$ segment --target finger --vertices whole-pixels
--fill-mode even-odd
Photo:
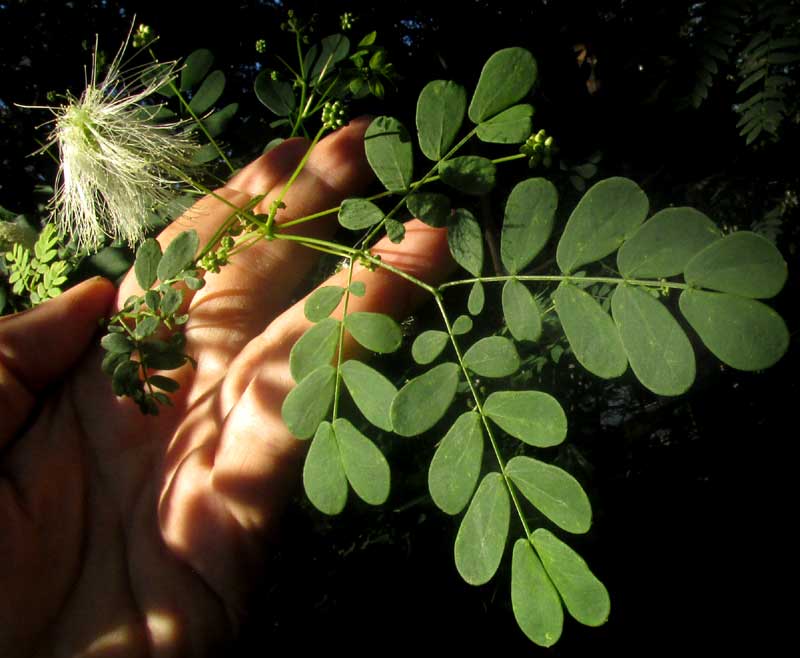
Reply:
[[[0,447],[18,430],[32,409],[37,393],[53,383],[76,363],[98,329],[98,320],[104,317],[114,296],[114,287],[110,281],[97,277],[79,284],[61,295],[28,312],[0,319],[0,418],[4,419],[0,427]]]

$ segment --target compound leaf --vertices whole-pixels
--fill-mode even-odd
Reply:
[[[503,285],[502,296],[502,309],[509,330],[515,340],[520,341],[526,340],[535,342],[540,337],[542,330],[541,312],[535,299],[526,286],[517,279],[510,279]]]
[[[402,341],[402,330],[399,324],[392,318],[382,313],[366,312],[355,312],[347,315],[345,319],[345,326],[357,342],[371,351],[379,353],[391,353],[398,349]]]
[[[531,133],[531,118],[535,109],[530,105],[526,104],[519,104],[511,107],[490,119],[477,125],[477,136],[481,141],[490,143],[515,144],[525,142]]]
[[[780,291],[787,279],[787,266],[780,253],[772,243],[764,237],[748,231],[739,231],[710,244],[696,255],[686,266],[685,279],[692,286],[703,287],[744,297],[755,298],[770,298]]]
[[[272,80],[268,71],[262,71],[257,76],[254,83],[254,89],[256,96],[260,102],[276,115],[280,117],[288,117],[296,108],[296,101],[292,86],[289,82],[278,80]]]
[[[567,223],[557,248],[557,262],[562,272],[570,273],[582,265],[600,260],[621,246],[624,241],[633,234],[646,217],[649,205],[647,197],[637,184],[626,178],[614,177],[599,182],[590,188],[573,211]]]
[[[170,279],[189,266],[193,261],[199,245],[199,238],[197,232],[193,229],[182,232],[172,240],[165,250],[157,268],[157,277],[163,282]]]
[[[463,360],[465,366],[480,376],[496,378],[509,376],[519,369],[520,361],[517,351],[512,341],[502,336],[491,336],[479,340],[468,349],[464,355]]]
[[[529,501],[543,514],[561,528],[572,533],[586,533],[591,525],[592,511],[588,497],[579,483],[572,475],[557,467],[526,456],[515,456],[507,463],[506,473],[525,497]]]
[[[537,72],[536,62],[530,52],[522,48],[515,47],[497,51],[488,59],[483,68],[469,107],[468,114],[472,123],[479,124],[514,104],[527,95],[536,80]]]
[[[203,124],[210,136],[215,137],[222,133],[227,125],[234,116],[238,110],[238,103],[230,103],[203,120]]]
[[[418,99],[416,110],[416,123],[420,149],[429,160],[438,161],[447,153],[455,138],[462,123],[466,108],[466,92],[463,87],[451,81],[437,80],[428,83],[423,89]]]
[[[326,318],[316,324],[311,326],[295,343],[290,352],[289,362],[291,375],[296,382],[300,382],[308,375],[319,367],[325,365],[329,365],[336,351],[340,329],[340,322],[333,318]]]
[[[540,528],[532,533],[532,542],[550,579],[558,591],[569,613],[579,622],[591,626],[600,626],[607,620],[610,609],[610,600],[606,588],[589,569],[584,560],[572,549],[546,529]]]
[[[412,357],[416,363],[424,365],[432,362],[439,356],[449,340],[449,336],[446,332],[435,330],[426,330],[417,336],[412,345]]]
[[[513,612],[518,625],[528,638],[536,644],[545,647],[552,646],[560,637],[563,626],[563,607],[557,592],[527,539],[521,538],[514,543],[511,572],[511,595]]]
[[[333,400],[336,375],[336,369],[330,365],[325,365],[318,368],[308,375],[290,391],[283,403],[281,413],[286,426],[294,436],[300,439],[311,438],[327,414]]]
[[[502,476],[498,473],[493,472],[486,475],[481,482],[461,523],[456,537],[454,551],[456,566],[459,573],[466,582],[473,585],[479,585],[488,582],[497,570],[502,557],[509,529],[510,513],[510,504],[508,492]]]
[[[313,291],[308,297],[304,305],[304,313],[306,318],[312,322],[319,322],[329,316],[337,307],[345,291],[344,287],[336,286],[323,286]]]
[[[461,156],[442,161],[439,165],[438,170],[443,182],[464,194],[479,196],[487,194],[495,186],[496,166],[489,159],[479,156]]]
[[[379,505],[385,502],[388,497],[390,489],[390,468],[384,456],[375,444],[355,428],[347,419],[337,418],[332,425],[338,444],[342,462],[347,478],[357,495],[368,504]]]
[[[551,235],[554,217],[558,201],[557,191],[553,184],[542,178],[531,178],[518,183],[512,190],[506,202],[501,239],[501,258],[504,265],[511,274],[519,273],[535,258],[544,246]]]
[[[225,87],[225,74],[221,71],[217,70],[208,75],[193,96],[189,104],[190,109],[197,115],[201,115],[213,106],[222,95]]]
[[[576,359],[590,372],[602,378],[611,378],[621,376],[627,368],[627,358],[618,329],[608,314],[604,311],[596,300],[576,286],[568,283],[562,283],[553,294],[556,311]]]
[[[365,149],[368,162],[378,178],[389,192],[401,192],[407,190],[411,182],[413,171],[413,152],[411,140],[406,130],[400,122],[393,118],[384,116],[380,116],[373,120],[365,134]]]
[[[473,411],[468,411],[458,417],[440,443],[431,462],[428,475],[428,486],[434,503],[445,513],[453,515],[460,513],[469,501],[479,477],[483,452],[483,436],[480,415]]]
[[[425,223],[433,227],[442,227],[446,225],[451,212],[451,206],[449,198],[445,194],[435,193],[414,192],[416,193],[409,195],[406,205],[411,214]]]
[[[455,395],[459,379],[460,368],[456,363],[446,362],[438,365],[406,383],[395,396],[390,409],[391,424],[395,433],[401,436],[415,436],[431,428],[442,418],[449,407]]]
[[[356,405],[367,420],[381,429],[388,431],[392,429],[389,411],[397,390],[393,384],[379,372],[367,365],[355,360],[349,360],[341,365],[340,371],[345,384]]]
[[[682,273],[690,260],[701,250],[721,237],[718,227],[704,214],[691,207],[666,208],[655,214],[636,231],[620,248],[617,255],[617,266],[625,278],[666,278]]]
[[[555,398],[546,393],[538,391],[499,391],[489,395],[483,407],[485,414],[504,431],[530,445],[538,447],[549,447],[560,444],[565,438],[567,433],[567,420],[563,409]]]
[[[303,481],[304,489],[310,501],[317,509],[326,514],[333,515],[339,514],[345,507],[348,489],[347,480],[333,428],[329,422],[323,421],[319,426],[315,434],[304,463],[303,474]]]
[[[659,301],[642,289],[622,284],[617,286],[612,298],[612,313],[629,362],[635,375],[644,386],[659,395],[679,395],[688,390],[695,378],[695,361],[693,349],[685,333],[673,316]]]
[[[213,64],[214,58],[213,54],[210,50],[204,49],[199,49],[192,52],[186,59],[183,68],[181,69],[180,86],[180,91],[186,91],[196,86],[206,75]]]
[[[448,222],[448,245],[451,253],[458,264],[476,277],[480,276],[484,255],[481,227],[473,215],[467,209],[458,208]]]
[[[153,238],[147,238],[137,250],[134,265],[134,270],[137,281],[139,285],[143,290],[147,290],[153,285],[157,278],[158,274],[158,268],[162,255],[160,244]]]
[[[342,34],[333,34],[322,39],[319,45],[319,55],[311,69],[308,77],[312,84],[317,84],[331,73],[335,65],[347,57],[350,49],[350,43],[348,37]]]
[[[686,290],[681,295],[679,301],[680,310],[704,343],[715,356],[733,368],[749,371],[764,369],[778,361],[788,349],[789,333],[785,323],[778,313],[761,302],[728,294],[693,290]]]
[[[338,221],[342,226],[351,230],[358,230],[367,228],[376,224],[384,218],[385,214],[377,205],[365,199],[357,198],[351,198],[343,200],[338,215]]]

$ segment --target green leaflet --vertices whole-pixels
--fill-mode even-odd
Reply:
[[[413,175],[413,154],[412,143],[406,130],[398,120],[389,117],[381,116],[373,120],[365,134],[365,150],[367,159],[375,174],[387,190],[391,192],[402,192],[408,189]]]
[[[435,193],[416,192],[408,196],[406,203],[407,208],[412,215],[429,225],[435,227],[441,227],[445,226],[450,215],[451,207],[449,198],[445,194]]]
[[[556,643],[560,637],[563,625],[563,607],[558,594],[527,539],[521,538],[514,543],[511,573],[511,591],[512,607],[516,621],[521,629],[529,639],[538,645],[548,647]]]
[[[438,365],[408,382],[402,387],[393,400],[390,411],[391,422],[394,432],[399,435],[408,437],[418,435],[431,428],[444,416],[455,395],[461,370],[457,364],[447,362]]]
[[[345,292],[344,288],[337,286],[323,286],[315,290],[308,296],[304,305],[304,314],[307,319],[312,322],[319,322],[329,316],[336,308]]]
[[[319,367],[325,365],[329,365],[335,354],[338,343],[340,327],[340,322],[333,318],[326,318],[316,324],[311,326],[295,343],[290,352],[290,371],[295,381],[299,382],[308,375]]]
[[[193,229],[182,232],[171,241],[165,250],[157,268],[157,276],[162,282],[172,278],[192,264],[195,255],[199,245],[199,238],[197,232]]]
[[[692,208],[681,207],[665,209],[655,214],[637,229],[633,235],[622,245],[617,254],[617,266],[625,278],[666,278],[682,273],[691,259],[701,250],[721,237],[719,229],[706,215]]]
[[[185,92],[200,83],[207,74],[213,64],[214,58],[213,54],[210,50],[204,49],[199,49],[194,51],[187,57],[181,70],[180,83],[180,90]]]
[[[303,481],[304,489],[310,501],[317,509],[326,514],[333,515],[339,514],[345,507],[348,489],[347,480],[332,426],[329,422],[323,421],[319,426],[315,434],[304,463],[303,474]]]
[[[345,384],[356,405],[367,420],[377,427],[386,431],[392,430],[389,412],[391,404],[397,392],[395,386],[380,373],[369,366],[356,360],[349,360],[341,365],[340,371]]]
[[[325,365],[318,368],[309,374],[289,392],[283,403],[281,413],[286,426],[294,436],[300,439],[306,439],[312,437],[316,431],[319,424],[325,419],[333,400],[336,375],[335,367],[329,365]]]
[[[390,489],[390,468],[384,456],[374,443],[360,432],[348,421],[342,418],[338,418],[333,422],[333,427],[346,476],[357,495],[368,504],[379,505],[385,502],[388,497]]]
[[[547,530],[540,527],[532,533],[532,542],[550,579],[558,591],[569,613],[579,622],[591,626],[600,626],[607,620],[610,609],[610,602],[607,590],[604,586],[589,569],[585,562],[577,553]]]
[[[568,340],[577,360],[590,372],[604,379],[617,377],[623,374],[627,368],[627,358],[618,329],[610,317],[591,296],[574,285],[563,282],[553,294],[556,311]]]
[[[466,93],[463,87],[451,81],[436,80],[428,83],[423,89],[417,101],[416,114],[416,123],[420,149],[429,160],[438,161],[447,153],[455,138],[462,123],[466,108]]]
[[[268,108],[271,112],[280,117],[288,117],[296,108],[296,101],[293,90],[292,85],[288,82],[280,80],[272,80],[268,71],[264,70],[259,73],[256,78],[254,84],[254,89],[256,96],[261,103]]]
[[[453,335],[463,335],[470,332],[473,327],[473,322],[470,316],[466,315],[461,315],[453,322],[452,329]],[[482,308],[482,301],[481,306]]]
[[[673,316],[658,300],[642,289],[620,283],[612,296],[612,314],[633,372],[645,387],[660,395],[679,395],[687,391],[695,379],[695,361],[693,349],[685,333]]]
[[[149,289],[156,281],[159,263],[162,257],[161,247],[157,241],[153,238],[147,238],[140,246],[137,250],[134,265],[134,270],[137,281],[140,287],[145,290]]]
[[[345,319],[345,326],[357,342],[371,351],[379,353],[389,353],[397,350],[402,342],[402,330],[395,320],[387,315],[381,313],[365,312],[355,312],[347,315]]]
[[[451,515],[459,514],[470,500],[480,473],[484,443],[480,415],[471,410],[458,417],[440,443],[431,462],[428,475],[428,486],[434,503],[444,512]]]
[[[234,116],[238,110],[238,103],[230,103],[204,119],[202,123],[211,137],[215,137],[222,133],[227,125]]]
[[[535,109],[529,104],[519,104],[511,107],[490,119],[479,124],[476,132],[478,137],[481,141],[491,143],[514,144],[525,142],[531,133],[531,118]]]
[[[480,196],[487,194],[495,186],[496,166],[489,159],[479,156],[459,156],[440,162],[438,170],[443,182],[457,190],[465,194]]]
[[[557,192],[553,184],[542,178],[532,178],[518,183],[512,190],[506,202],[501,239],[501,258],[504,265],[511,274],[519,273],[535,258],[547,242],[552,232],[554,217],[558,201]]]
[[[514,104],[527,95],[536,80],[537,72],[536,62],[530,52],[522,48],[515,47],[497,51],[488,59],[483,68],[469,107],[468,114],[472,123],[479,124]]]
[[[480,281],[475,281],[471,287],[468,299],[467,307],[470,314],[477,316],[482,312],[485,302],[485,293],[483,285]]]
[[[499,391],[489,395],[483,406],[484,414],[506,432],[528,444],[538,447],[548,447],[557,445],[565,439],[567,431],[567,421],[565,413],[556,399],[546,393],[538,391]]]
[[[509,376],[518,370],[520,365],[519,357],[513,342],[506,338],[499,336],[491,336],[479,340],[468,349],[462,358],[465,366],[480,376],[496,378]]]
[[[343,201],[338,214],[338,221],[342,226],[351,230],[359,230],[367,228],[376,224],[384,218],[384,213],[377,205],[365,199],[357,198],[351,198]]]
[[[456,537],[454,551],[456,566],[463,579],[469,584],[480,585],[489,581],[495,573],[501,560],[508,534],[510,518],[510,500],[503,478],[499,473],[491,472],[483,478],[461,523]]]
[[[426,330],[416,337],[412,345],[412,357],[417,364],[425,365],[432,362],[437,358],[449,341],[449,337],[446,332],[435,330]]]
[[[728,294],[693,290],[685,290],[679,298],[680,310],[706,346],[714,355],[729,366],[742,370],[750,371],[764,369],[776,363],[788,349],[789,333],[784,320],[773,309],[758,301]]]
[[[628,179],[616,177],[600,181],[588,190],[570,216],[558,245],[556,257],[558,265],[562,272],[569,274],[582,265],[602,259],[620,247],[625,240],[632,235],[646,217],[649,205],[647,197],[637,184]]]
[[[225,76],[222,71],[216,70],[207,76],[199,88],[194,94],[189,104],[190,109],[197,115],[202,115],[212,107],[222,95],[225,87]]]
[[[510,279],[503,285],[502,296],[502,309],[509,330],[515,340],[520,341],[526,340],[534,342],[540,337],[542,330],[541,312],[535,299],[526,286],[516,279]]]
[[[692,286],[703,287],[744,297],[755,298],[769,298],[777,294],[783,286],[787,277],[787,266],[780,253],[770,241],[756,234],[746,231],[739,231],[710,244],[696,255],[686,266],[685,279]]]
[[[358,297],[363,297],[366,292],[366,286],[364,282],[360,281],[353,281],[348,288],[350,293]]]
[[[317,84],[331,73],[335,65],[346,58],[350,49],[350,43],[348,37],[342,34],[333,34],[322,39],[319,44],[319,55],[316,60],[308,75],[308,79],[313,85]]]
[[[484,257],[482,232],[479,224],[473,215],[467,209],[458,208],[448,222],[448,245],[451,253],[458,264],[476,277],[480,276]]]
[[[506,474],[520,490],[527,500],[548,518],[564,530],[573,533],[584,533],[588,531],[591,524],[592,513],[589,499],[579,483],[573,476],[557,467],[526,456],[516,456],[506,464]]]

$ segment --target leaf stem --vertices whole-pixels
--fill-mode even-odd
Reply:
[[[477,282],[486,283],[504,282],[510,279],[516,279],[522,281],[555,282],[592,283],[606,283],[614,285],[621,283],[639,286],[686,290],[691,288],[690,284],[657,280],[627,279],[623,277],[596,277],[565,275],[508,275],[504,276],[478,277],[447,282],[439,285],[436,289],[440,291],[453,286],[473,284]]]

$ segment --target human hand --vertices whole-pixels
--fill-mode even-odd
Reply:
[[[143,416],[131,400],[114,397],[108,378],[100,372],[101,349],[90,346],[99,316],[115,311],[138,288],[130,273],[116,293],[108,280],[91,279],[32,311],[0,320],[0,656],[210,656],[233,636],[245,614],[249,594],[264,561],[265,542],[298,481],[305,444],[292,437],[280,418],[281,403],[293,384],[288,365],[289,349],[309,325],[303,314],[303,300],[291,305],[293,293],[315,261],[314,252],[287,241],[264,242],[236,256],[219,274],[207,274],[207,285],[190,298],[185,350],[197,360],[197,370],[187,367],[168,373],[182,384],[170,407],[162,407],[159,417]],[[366,121],[360,120],[321,141],[284,200],[288,207],[278,222],[329,208],[362,189],[371,177],[362,149]],[[241,207],[255,195],[268,192],[261,208],[268,208],[303,155],[308,143],[292,139],[250,164],[216,194]],[[412,221],[400,246],[383,241],[373,250],[387,262],[431,283],[441,279],[451,267],[444,231]],[[373,310],[402,318],[421,299],[419,289],[385,270],[355,269],[354,279],[367,283],[365,297],[351,298],[349,310]],[[180,231],[195,227],[203,244],[230,213],[227,204],[208,196],[161,234],[162,247]],[[335,231],[334,221],[318,221],[296,227],[308,235],[324,236]],[[342,285],[347,272],[332,277]]]

